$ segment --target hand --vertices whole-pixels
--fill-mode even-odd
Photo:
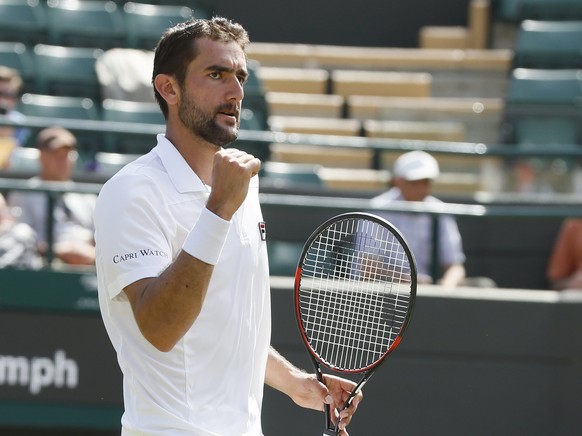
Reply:
[[[261,166],[260,160],[245,152],[232,148],[220,150],[214,155],[212,177],[212,190],[206,207],[212,212],[226,220],[230,220],[232,216],[238,209],[245,199],[247,194],[250,181],[252,177],[258,174]]]
[[[324,375],[325,385],[319,382],[314,374],[305,374],[301,382],[296,384],[296,392],[292,397],[294,402],[300,406],[316,410],[323,411],[325,404],[329,404],[332,412],[332,420],[336,423],[338,418],[341,420],[339,427],[341,436],[349,436],[346,428],[350,422],[359,404],[364,397],[361,391],[354,398],[350,406],[346,410],[341,410],[356,384],[352,381],[331,375]]]
[[[567,289],[582,289],[582,270],[579,270],[572,274],[569,278],[567,282]]]

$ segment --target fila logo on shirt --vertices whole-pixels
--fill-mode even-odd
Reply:
[[[258,223],[258,224],[260,235],[262,241],[266,241],[266,223],[263,221],[262,221]]]

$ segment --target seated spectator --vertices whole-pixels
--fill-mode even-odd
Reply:
[[[394,202],[407,201],[430,203],[442,203],[442,201],[431,195],[433,182],[438,176],[440,171],[438,163],[434,157],[423,151],[412,151],[399,156],[394,164],[392,181],[392,187],[386,192],[372,199],[372,206],[377,207],[383,207]],[[433,240],[432,233],[433,224],[432,217],[428,214],[398,213],[374,210],[373,213],[386,219],[398,228],[407,241],[416,259],[419,283],[432,283],[432,244]],[[466,273],[464,265],[465,257],[462,247],[462,239],[455,218],[448,215],[441,215],[439,219],[438,252],[441,274],[438,282],[447,287],[454,287],[464,283]]]
[[[19,223],[10,212],[4,197],[0,193],[0,268],[4,268],[9,267],[39,269],[42,265],[42,260],[37,250],[36,234],[30,226],[24,223]]]
[[[24,119],[24,115],[16,110],[18,104],[23,82],[21,77],[16,70],[0,65],[0,115],[6,115],[13,121],[20,121]],[[29,130],[24,128],[16,128],[4,126],[0,126],[0,169],[9,166],[11,153],[14,147],[21,146],[26,142],[29,134]]]
[[[549,283],[552,289],[557,290],[573,289],[582,290],[582,218],[575,219],[571,218],[565,220],[561,227],[553,247],[548,266],[546,275]]]
[[[93,265],[95,258],[95,252],[93,236],[94,230],[92,217],[97,195],[67,192],[55,199],[53,230],[53,253],[56,258],[67,264],[76,265]],[[31,179],[38,184],[44,181],[70,182],[77,156],[76,147],[76,137],[69,131],[59,127],[53,127],[42,130],[38,135],[36,145],[40,151],[40,176]],[[39,247],[41,253],[46,253],[48,244],[47,229],[48,195],[42,192],[36,192],[14,191],[9,198],[9,204],[13,207],[18,207],[21,211],[21,221],[29,224],[38,233]]]

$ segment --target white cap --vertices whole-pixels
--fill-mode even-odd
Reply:
[[[439,173],[439,165],[435,158],[429,154],[423,151],[411,151],[399,156],[394,163],[393,172],[394,177],[399,177],[409,181],[412,181],[426,179],[434,179],[438,177]]]

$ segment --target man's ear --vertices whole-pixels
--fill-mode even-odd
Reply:
[[[157,91],[164,99],[168,105],[176,104],[179,100],[180,93],[179,87],[176,80],[172,76],[164,74],[158,74],[154,79],[154,85]]]

